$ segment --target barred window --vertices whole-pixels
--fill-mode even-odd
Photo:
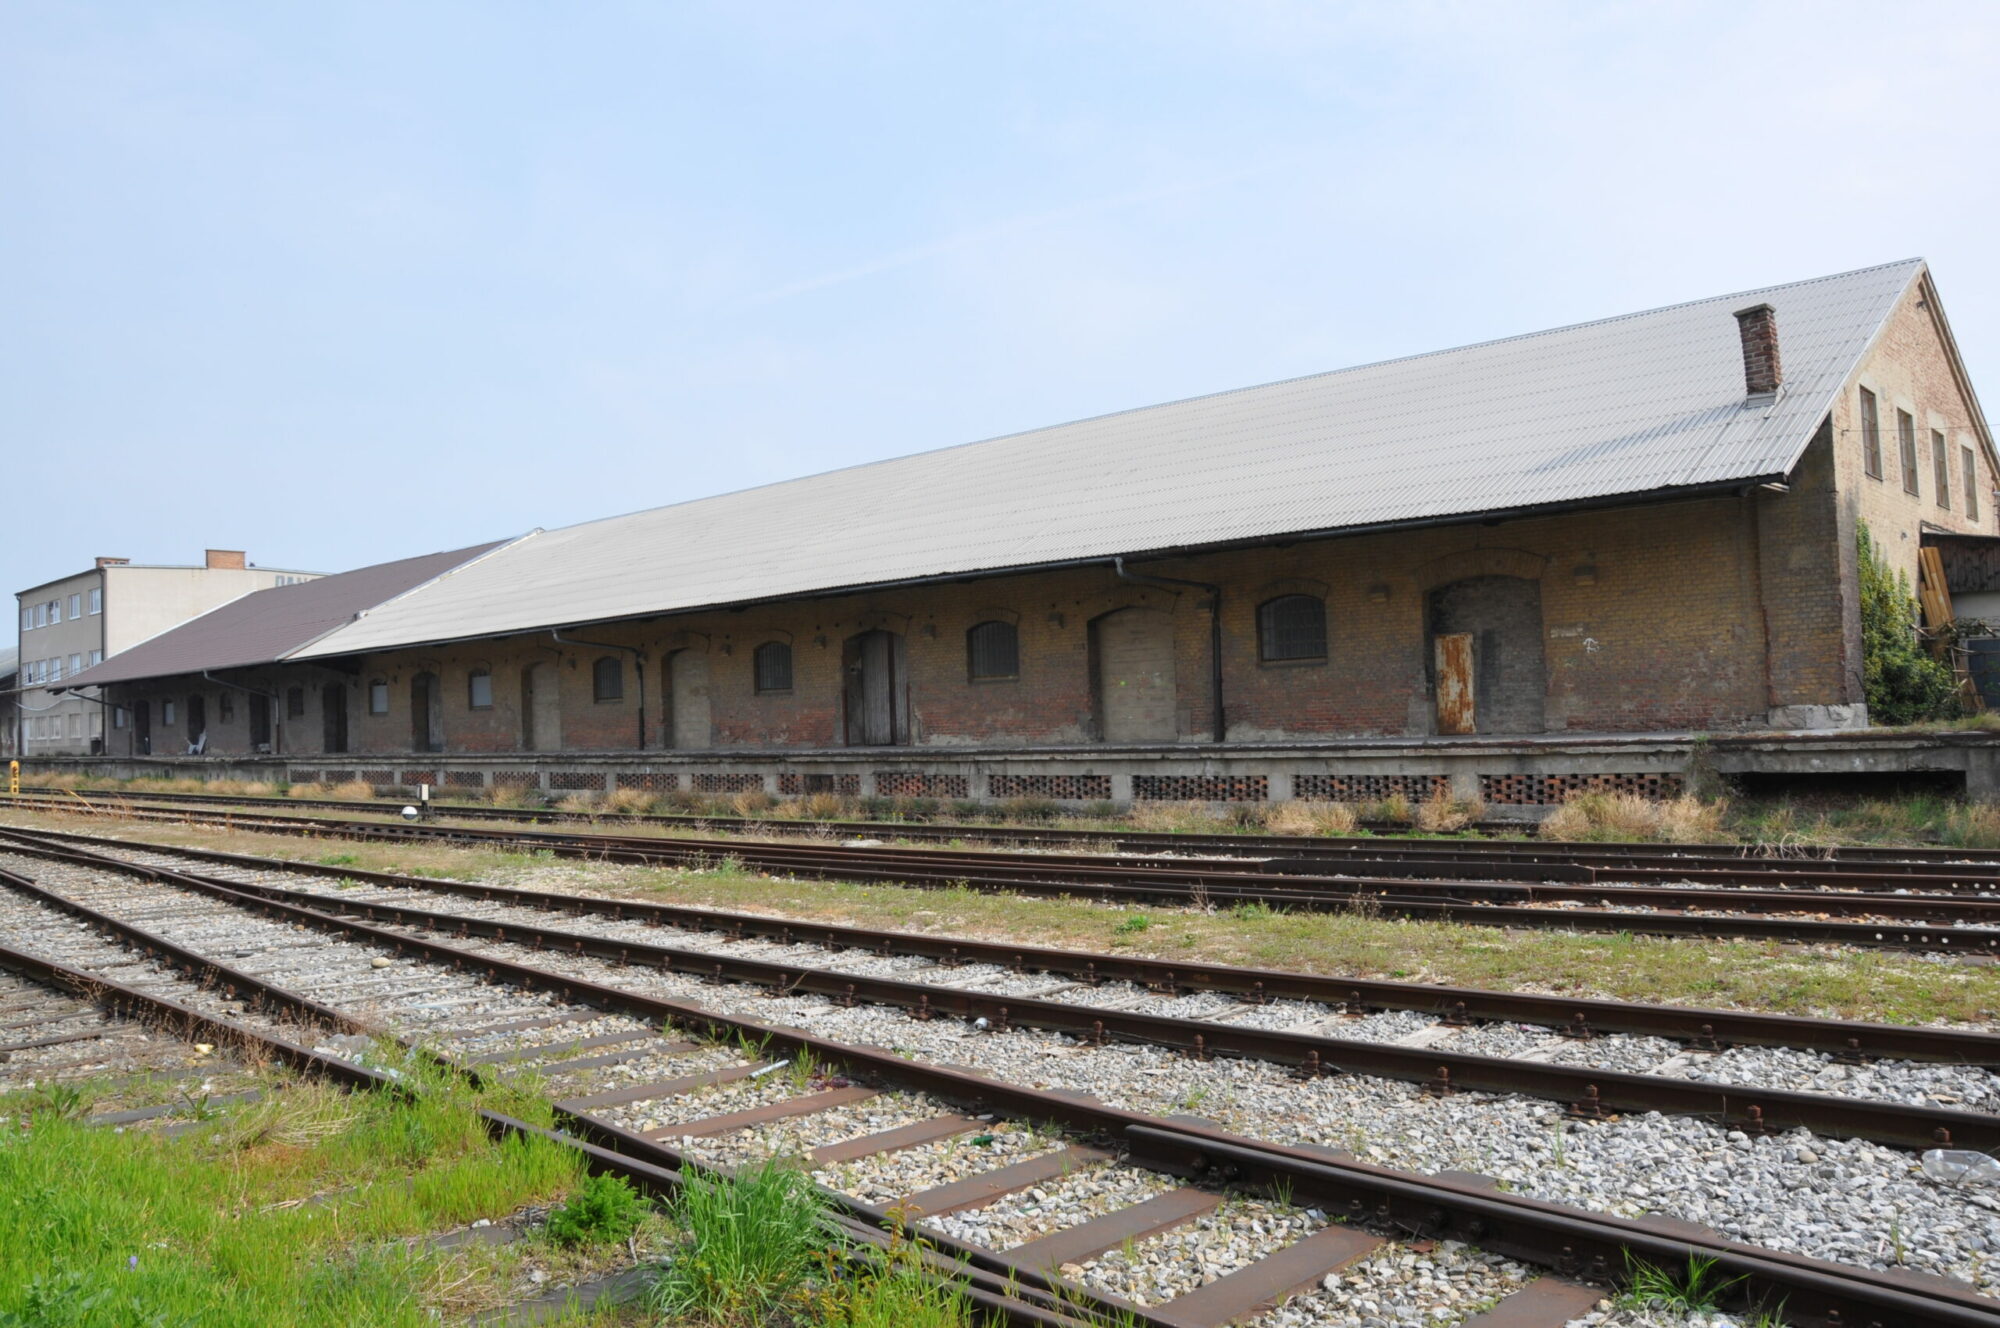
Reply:
[[[759,693],[788,692],[793,687],[791,646],[782,642],[767,642],[757,647],[753,655],[755,690]]]
[[[598,659],[593,666],[593,699],[598,702],[620,701],[623,697],[623,678],[622,661],[616,657],[606,656]]]
[[[490,709],[493,703],[492,696],[492,681],[490,671],[483,669],[475,669],[468,674],[468,706],[472,709]]]
[[[1920,485],[1918,471],[1918,452],[1914,418],[1907,412],[1898,409],[1896,415],[1903,484],[1905,491],[1913,495],[1920,494]]]
[[[1010,679],[1019,676],[1018,635],[1016,627],[1009,622],[994,620],[975,625],[967,633],[968,664],[969,676],[975,680]]]
[[[286,714],[288,719],[302,718],[305,713],[305,695],[303,687],[292,687],[287,689],[286,696]]]
[[[1324,602],[1316,596],[1299,594],[1283,596],[1266,602],[1259,609],[1261,659],[1269,661],[1324,659],[1327,653]]]

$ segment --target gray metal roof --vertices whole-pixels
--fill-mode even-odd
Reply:
[[[534,534],[431,586],[371,612],[294,656],[317,657],[934,577],[1577,502],[1786,474],[1923,262],[1911,261],[1085,420]],[[1775,306],[1786,385],[1776,401],[1747,402],[1736,310],[1760,301]]]
[[[174,676],[274,662],[354,618],[357,614],[420,587],[500,546],[490,543],[459,550],[429,554],[371,566],[310,581],[251,592],[133,646],[65,680],[62,690],[147,678]]]

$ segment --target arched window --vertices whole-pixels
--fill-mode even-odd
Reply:
[[[1018,638],[1016,626],[1009,622],[993,620],[980,623],[968,630],[967,637],[968,672],[972,680],[992,680],[1016,678],[1019,674]]]
[[[622,661],[616,657],[606,656],[598,658],[593,667],[593,697],[597,703],[623,701],[623,676]]]
[[[468,673],[468,708],[476,710],[493,708],[492,680],[490,671],[484,668],[477,668]]]
[[[792,651],[788,643],[772,641],[758,646],[753,654],[755,690],[760,693],[789,692],[792,688]]]
[[[1279,597],[1266,602],[1259,608],[1260,655],[1264,661],[1276,661],[1324,659],[1327,652],[1324,602],[1315,595],[1294,594]]]

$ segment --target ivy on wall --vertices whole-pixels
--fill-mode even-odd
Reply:
[[[1955,717],[1959,712],[1956,681],[1950,668],[1925,650],[1918,631],[1918,605],[1905,572],[1891,570],[1875,546],[1865,523],[1858,529],[1858,561],[1865,695],[1872,724],[1901,725]]]

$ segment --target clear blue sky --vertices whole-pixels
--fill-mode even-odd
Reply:
[[[1907,257],[1928,256],[1977,381],[2000,373],[2000,3],[1708,3],[1038,4],[55,3],[0,0],[0,532],[4,591],[74,570],[99,554],[188,562],[205,546],[244,547],[261,564],[335,570],[1102,412]]]

